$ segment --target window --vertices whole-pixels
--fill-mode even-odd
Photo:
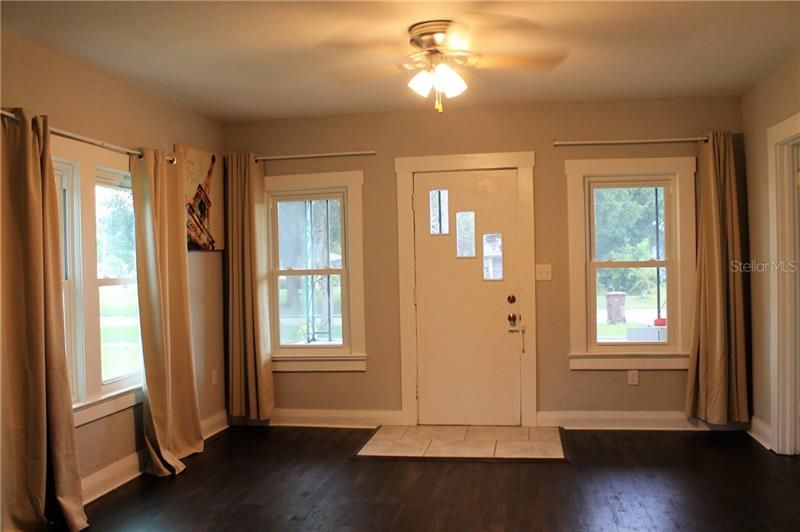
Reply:
[[[470,258],[476,256],[475,229],[475,211],[456,212],[456,256],[460,258]]]
[[[497,233],[493,234],[483,234],[483,280],[503,280],[502,234]]]
[[[97,275],[97,294],[99,305],[101,380],[104,385],[140,373],[142,364],[142,348],[140,329],[136,269],[133,200],[129,177],[107,173],[98,179],[95,189],[95,212]]]
[[[623,183],[589,183],[590,209],[590,256],[588,271],[589,293],[596,294],[594,327],[592,337],[596,343],[666,342],[668,333],[667,308],[667,294],[668,278],[672,268],[667,268],[667,226],[665,218],[665,207],[668,184],[659,183],[631,185]]]
[[[430,220],[430,235],[440,235],[449,234],[449,220],[448,191],[445,189],[434,189],[429,192]]]
[[[80,300],[79,293],[82,286],[80,272],[81,272],[79,227],[80,227],[77,174],[73,165],[62,161],[54,161],[54,170],[56,181],[60,188],[59,201],[59,213],[62,259],[62,297],[64,316],[65,344],[73,403],[80,399],[78,375],[80,371],[79,364],[82,359],[83,349],[79,342],[82,337],[78,332],[80,328],[82,312],[78,304]]]
[[[694,158],[575,160],[565,163],[568,185],[570,272],[570,314],[571,368],[576,369],[680,369],[687,367],[693,311],[695,251],[694,218]]]
[[[279,270],[277,287],[278,299],[278,338],[280,346],[325,345],[343,345],[343,324],[346,320],[346,295],[342,291],[342,279],[346,277],[343,258],[345,254],[345,240],[342,234],[342,213],[343,195],[322,195],[303,199],[290,197],[276,197],[277,222]]]
[[[361,172],[338,172],[334,173],[264,177],[269,208],[270,242],[269,250],[271,327],[273,370],[278,371],[344,371],[363,370],[366,366],[363,289],[363,256],[361,240],[361,189],[363,178]]]
[[[53,138],[54,172],[61,188],[60,209],[63,262],[63,293],[66,347],[69,362],[73,401],[76,406],[76,423],[93,419],[89,406],[128,390],[133,390],[142,384],[142,358],[136,277],[136,267],[133,202],[127,156],[61,138]]]

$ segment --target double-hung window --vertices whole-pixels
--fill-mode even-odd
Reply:
[[[644,158],[630,159],[570,160],[565,163],[568,184],[570,268],[570,312],[571,368],[576,369],[674,369],[687,367],[693,314],[695,252],[694,197],[695,158]]]
[[[366,359],[364,334],[363,261],[361,226],[361,188],[363,180],[361,172],[338,172],[334,173],[265,177],[269,218],[269,267],[272,353],[273,367],[276,371],[349,371],[365,369]]]
[[[142,364],[142,348],[140,330],[136,268],[133,198],[129,174],[100,170],[97,174],[94,188],[95,200],[96,256],[97,271],[96,280],[100,349],[101,382],[104,387],[132,380],[139,380]]]
[[[341,194],[313,194],[307,195],[275,197],[273,201],[277,219],[277,274],[278,318],[280,326],[278,332],[279,347],[331,346],[343,346],[345,337],[344,324],[348,323],[347,311],[346,266],[344,259],[347,241],[342,232],[343,223],[342,210],[345,197]]]
[[[81,398],[80,387],[82,381],[77,377],[82,371],[83,363],[82,332],[82,308],[79,304],[81,297],[80,291],[82,286],[81,279],[80,242],[80,212],[78,176],[75,165],[66,161],[56,160],[54,164],[54,172],[59,191],[59,216],[62,258],[62,299],[64,315],[65,345],[73,403]]]
[[[61,138],[52,138],[52,145],[55,176],[61,192],[59,199],[62,255],[62,288],[65,324],[65,337],[76,423],[80,424],[114,411],[107,403],[94,408],[98,402],[116,401],[123,408],[141,400],[139,389],[142,379],[142,358],[137,287],[133,200],[127,156]]]

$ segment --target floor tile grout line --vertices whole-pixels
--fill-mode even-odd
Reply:
[[[432,444],[433,440],[433,439],[429,440],[428,439],[428,444],[422,454],[423,457],[426,456],[431,444]]]

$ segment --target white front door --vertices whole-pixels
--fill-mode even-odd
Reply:
[[[420,424],[520,425],[520,377],[526,318],[519,311],[523,308],[521,286],[520,206],[518,188],[522,183],[515,169],[418,173],[414,174],[414,195],[418,364],[418,420]]]

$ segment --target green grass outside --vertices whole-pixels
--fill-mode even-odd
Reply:
[[[136,286],[109,286],[100,288],[100,303],[101,315],[106,316],[138,316],[138,294]]]
[[[632,295],[626,296],[625,305],[626,309],[649,309],[656,310],[656,293],[652,293],[645,296]],[[606,305],[606,297],[604,293],[603,295],[597,295],[597,308],[604,309]],[[666,297],[662,292],[662,308],[665,308]]]
[[[633,323],[620,323],[616,324],[597,324],[597,335],[601,338],[607,338],[611,337],[618,338],[625,338],[627,335],[627,331],[629,328],[640,327],[645,327],[645,324]]]
[[[140,328],[138,324],[132,325],[101,325],[101,343],[119,343],[140,342]]]
[[[281,325],[280,330],[282,342],[286,345],[290,345],[295,342],[305,341],[306,337],[306,326],[304,325],[299,326],[293,325]],[[334,325],[333,330],[333,336],[334,340],[343,338],[342,326],[338,325]]]
[[[284,309],[290,314],[304,315],[303,302],[301,298],[296,304],[289,308],[286,308],[288,300],[288,288],[279,288],[279,306]],[[337,287],[333,286],[331,290],[332,301],[335,308],[341,308],[341,287]]]

